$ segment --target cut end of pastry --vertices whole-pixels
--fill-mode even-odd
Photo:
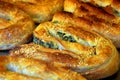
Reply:
[[[54,42],[61,43],[61,45],[65,48],[62,50],[67,50],[73,52],[74,54],[79,56],[78,60],[81,61],[76,63],[80,63],[74,66],[66,66],[77,72],[81,73],[89,79],[99,79],[107,77],[112,75],[118,71],[119,67],[119,54],[117,50],[110,40],[94,32],[89,31],[86,29],[81,28],[76,26],[65,23],[59,23],[61,22],[54,23],[54,21],[52,22],[46,22],[39,25],[36,30],[37,36],[34,37],[39,37],[38,40],[40,39],[47,42],[46,40],[46,36],[49,35],[51,36],[48,41],[52,41],[54,44]],[[45,30],[44,35],[41,30],[43,29]],[[44,37],[38,36],[41,35],[43,34]],[[46,32],[47,35],[45,35]],[[49,48],[51,47],[46,47]],[[54,41],[53,39],[54,37]]]

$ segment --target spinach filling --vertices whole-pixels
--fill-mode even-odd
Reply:
[[[66,36],[66,34],[61,32],[57,32],[58,36],[63,39],[63,40],[72,42],[76,42],[76,40],[70,35]]]
[[[58,49],[58,45],[54,44],[52,41],[46,42],[43,41],[38,39],[39,38],[33,37],[33,42],[42,46],[49,48]]]

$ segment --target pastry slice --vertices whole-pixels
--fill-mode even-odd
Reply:
[[[83,17],[94,22],[95,20],[95,22],[98,21],[110,23],[119,23],[120,22],[120,18],[117,17],[109,13],[100,7],[97,7],[91,4],[82,2],[79,2],[79,0],[65,0],[64,5],[64,11],[72,13],[78,17]]]
[[[112,11],[108,11],[108,12],[103,9],[99,7],[94,6],[87,3],[83,3],[78,1],[79,0],[74,0],[74,2],[71,0],[65,0],[64,6],[64,10],[73,14],[75,16],[72,16],[66,13],[65,14],[61,13],[63,14],[58,14],[58,17],[56,13],[55,17],[53,18],[53,22],[55,19],[59,21],[59,20],[63,20],[60,18],[59,17],[63,15],[64,17],[61,18],[66,19],[66,21],[75,25],[78,24],[76,25],[87,29],[88,29],[92,31],[94,31],[108,38],[110,38],[116,47],[119,48],[120,40],[119,35],[120,37],[120,26],[119,28],[120,24],[120,18],[116,16],[111,13],[107,13],[109,12],[113,12]],[[64,16],[67,15],[69,16]],[[78,17],[80,18],[75,18]],[[71,17],[71,21],[70,19]],[[64,18],[65,17],[67,18]]]
[[[56,65],[50,64],[49,62],[49,64],[43,61],[30,58],[29,59],[27,58],[12,57],[10,56],[0,56],[0,62],[1,60],[0,67],[0,80],[17,80],[15,79],[22,80],[71,80],[69,79],[76,80],[86,80],[86,79],[76,72],[71,71],[60,67]]]
[[[98,7],[102,7],[105,8],[105,10],[117,16],[120,16],[120,1],[119,0],[79,0],[80,3],[82,1],[82,2],[89,3]],[[110,8],[108,9],[108,8]],[[107,9],[106,9],[107,8]],[[110,9],[110,10],[109,10]]]
[[[64,0],[51,0],[53,1],[47,0],[0,0],[1,1],[3,1],[11,3],[18,7],[31,16],[33,20],[37,23],[40,23],[46,21],[51,20],[54,13],[60,11],[64,10],[63,9],[63,4]]]
[[[0,1],[0,50],[8,50],[13,48],[21,44],[27,43],[31,41],[33,31],[35,28],[34,23],[30,16],[17,7],[9,3]]]
[[[118,71],[119,67],[118,68],[119,62],[119,56],[118,52],[115,47],[110,40],[94,32],[89,31],[86,29],[74,26],[74,25],[62,23],[54,22],[46,22],[41,24],[35,29],[34,34],[34,36],[37,37],[37,41],[38,43],[39,39],[43,41],[45,37],[45,41],[46,41],[46,34],[50,34],[49,35],[51,36],[47,42],[59,43],[65,48],[59,49],[60,48],[55,49],[50,47],[43,46],[45,47],[40,47],[37,43],[36,45],[34,44],[24,45],[10,51],[10,55],[13,56],[19,56],[30,57],[42,60],[49,62],[49,61],[54,63],[58,65],[61,65],[70,69],[78,72],[89,79],[98,79],[107,77],[114,74],[114,73]],[[42,33],[43,28],[45,32],[46,30],[45,34]],[[43,35],[41,37],[41,34],[43,34]],[[36,39],[34,42],[36,43]],[[40,36],[39,38],[38,35],[40,35]],[[63,52],[66,51],[68,52]]]
[[[52,26],[50,25],[45,23],[44,25],[44,23],[42,24],[38,25],[42,27],[35,28],[37,29],[35,30],[33,36],[34,34],[33,38],[33,42],[37,44],[41,45],[48,48],[59,49],[61,50],[65,48],[61,45],[62,44],[58,42],[60,41],[56,40],[58,39],[49,34],[49,32],[47,32],[45,28],[42,26]]]

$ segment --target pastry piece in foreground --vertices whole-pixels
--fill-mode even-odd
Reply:
[[[81,73],[81,74],[89,79],[98,79],[107,77],[112,75],[118,71],[119,67],[119,56],[118,52],[115,47],[109,39],[105,38],[98,34],[94,32],[91,32],[87,30],[73,25],[55,22],[46,22],[41,24],[35,29],[34,34],[34,40],[33,40],[35,44],[28,44],[19,46],[16,48],[10,51],[10,55],[13,56],[21,56],[34,58],[46,61],[46,62],[50,62],[49,61],[62,66],[69,68],[73,70]],[[41,44],[39,45],[36,44]],[[44,47],[42,47],[43,45]],[[62,49],[61,47],[62,45]],[[57,45],[54,45],[55,44]],[[54,47],[55,46],[57,47]]]
[[[31,39],[33,31],[35,27],[33,22],[29,15],[28,15],[21,10],[15,6],[11,4],[4,2],[0,1],[0,50],[7,50],[15,47],[21,44],[29,42]]]
[[[120,42],[120,18],[109,13],[103,9],[99,7],[97,7],[93,5],[86,3],[78,2],[78,0],[74,0],[74,3],[73,0],[65,0],[64,6],[64,10],[73,14],[75,16],[70,17],[72,16],[66,13],[65,14],[61,13],[63,14],[60,13],[59,15],[59,13],[54,16],[53,21],[55,21],[55,20],[59,22],[59,21],[63,21],[63,22],[65,21],[81,27],[88,29],[92,31],[94,31],[106,37],[111,39],[114,44],[117,48],[120,48],[120,44],[119,46]],[[81,18],[76,18],[76,17],[80,17]]]
[[[11,50],[10,50],[9,54],[10,52],[10,56],[21,57],[33,58],[43,60],[41,61],[52,62],[59,65],[63,67],[69,67],[74,68],[75,66],[79,66],[79,62],[81,61],[82,63],[82,59],[80,60],[78,55],[72,52],[65,50],[60,50],[56,49],[46,48],[42,46],[38,45],[34,43],[29,43],[31,44],[27,44],[21,45]]]
[[[0,62],[1,60],[0,67],[0,80],[17,80],[15,79],[22,80],[87,80],[79,74],[75,72],[62,68],[56,65],[50,64],[49,62],[49,64],[43,61],[37,60],[31,58],[31,59],[26,58],[22,58],[7,56],[0,56]]]
[[[20,80],[43,80],[43,79],[35,77],[33,77],[21,74],[15,72],[7,71],[9,72],[3,71],[5,72],[0,72],[0,80],[17,80],[15,79]]]
[[[3,1],[11,3],[15,5],[24,11],[31,16],[33,20],[37,23],[40,23],[46,21],[51,20],[54,13],[60,11],[64,10],[63,9],[63,4],[64,0],[50,0],[52,1],[48,0],[0,0],[1,1]]]

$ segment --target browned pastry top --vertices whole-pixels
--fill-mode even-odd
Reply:
[[[99,33],[104,36],[110,38],[116,47],[118,48],[120,47],[119,43],[120,44],[120,18],[110,13],[109,13],[103,9],[99,7],[97,7],[88,3],[77,2],[79,1],[77,0],[65,0],[64,6],[64,10],[68,12],[73,13],[74,16],[72,17],[70,15],[66,13],[67,14],[62,14],[64,13],[60,14],[59,12],[58,16],[57,15],[57,13],[55,17],[53,17],[53,22],[56,18],[57,21],[57,17],[64,16],[67,18],[63,18],[67,20],[66,21],[70,23],[70,22],[75,25],[88,29],[96,32]],[[63,19],[59,18],[58,21],[62,20]],[[65,15],[69,15],[69,16],[66,17]],[[71,18],[71,19],[70,21],[68,18]],[[74,17],[74,19],[72,19],[73,17]],[[78,17],[80,18],[75,18],[77,17]]]
[[[92,4],[97,5],[103,7],[105,7],[111,5],[112,1],[115,1],[113,0],[78,0],[80,1],[92,3]]]
[[[111,5],[115,11],[116,10],[119,14],[120,12],[120,0],[113,0],[112,4]]]
[[[99,21],[99,19],[107,22],[111,21],[110,22],[118,23],[120,20],[120,18],[117,17],[113,15],[108,13],[101,8],[102,7],[97,7],[93,5],[88,3],[80,2],[77,0],[65,0],[64,5],[64,11],[66,11],[72,13],[77,16],[82,17],[86,17],[88,19],[96,17]]]
[[[30,15],[28,15],[21,10],[11,4],[3,2],[0,1],[0,50],[3,50],[10,49],[20,44],[28,42],[31,39],[32,33],[35,27],[34,28],[34,24],[32,20],[29,16]]]
[[[66,25],[62,24],[64,25],[58,23],[46,22],[41,24],[35,29],[34,34],[34,36],[41,40],[45,40],[43,39],[45,38],[47,34],[51,35],[53,36],[49,37],[49,41],[46,42],[52,41],[54,43],[55,40],[50,38],[53,37],[57,38],[58,42],[63,46],[65,50],[68,50],[74,52],[79,55],[81,55],[81,57],[84,57],[85,61],[82,65],[83,67],[83,64],[88,66],[88,65],[90,66],[94,66],[92,65],[98,64],[98,65],[102,63],[103,62],[112,55],[112,52],[114,52],[115,48],[111,41],[108,39],[104,38],[96,33],[94,32],[89,31],[85,29],[71,25],[70,26],[65,24]],[[58,32],[65,33],[64,37],[65,36],[71,36],[76,40],[75,42],[71,42],[68,40],[63,40],[65,39],[60,37],[58,33],[60,33]],[[46,32],[43,33],[41,30],[45,30]],[[98,56],[103,56],[98,58],[97,58]],[[96,59],[94,62],[94,57]],[[99,59],[102,58],[104,59]],[[93,60],[91,60],[92,58]],[[80,63],[79,64],[80,66]]]
[[[63,1],[65,0],[50,0],[52,1],[48,0],[0,0],[1,1],[5,1],[13,4],[17,6],[30,15],[36,23],[40,23],[46,21],[51,20],[53,15],[55,12],[63,10]]]
[[[79,74],[75,72],[59,67],[56,65],[50,64],[49,62],[49,64],[45,62],[40,60],[36,60],[31,58],[32,59],[22,58],[7,56],[0,56],[0,62],[1,60],[0,67],[0,79],[11,80],[17,80],[15,79],[22,80],[71,80],[69,79],[76,80],[87,80]]]
[[[98,7],[107,8],[108,8],[109,6],[110,10],[106,9],[105,10],[110,12],[108,13],[111,13],[119,17],[120,17],[120,1],[118,0],[79,0],[77,1],[82,2],[89,3]]]
[[[98,34],[94,32],[89,31],[83,28],[77,27],[73,25],[56,22],[46,22],[41,24],[35,29],[34,34],[34,41],[36,44],[30,44],[22,45],[10,51],[10,55],[13,56],[18,56],[25,57],[34,58],[46,61],[47,62],[52,62],[71,69],[81,73],[85,76],[90,79],[97,79],[112,75],[113,74],[118,70],[119,61],[118,63],[115,62],[119,60],[119,55],[116,49],[112,43],[109,39],[105,38]],[[56,48],[54,49],[49,49],[51,48]],[[39,45],[36,45],[38,44],[41,44]],[[59,49],[61,50],[56,50]],[[63,37],[62,35],[63,33]],[[43,45],[44,47],[42,47]],[[46,47],[48,48],[45,48]],[[113,67],[115,68],[112,68]]]

